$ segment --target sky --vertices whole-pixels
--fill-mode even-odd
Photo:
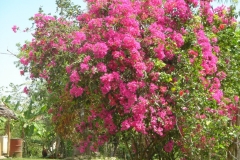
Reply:
[[[11,28],[15,25],[19,27],[22,31],[23,30],[28,27],[32,27],[32,22],[28,19],[33,15],[38,12],[39,7],[42,6],[45,13],[52,13],[52,15],[55,15],[56,7],[55,0],[0,0],[0,53],[8,53],[7,50],[15,54],[18,54],[18,49],[16,46],[17,42],[23,45],[26,40],[31,41],[32,37],[30,33],[19,31],[16,33],[13,32]],[[20,85],[26,82],[25,77],[20,75],[19,69],[15,66],[14,62],[18,60],[16,57],[9,55],[4,54],[0,54],[0,87],[8,87],[10,83],[16,84]],[[86,9],[86,3],[82,0],[72,0],[73,3],[82,6],[82,9]],[[214,6],[222,5],[219,3],[213,3],[213,7]],[[239,3],[237,8],[240,8],[240,3]],[[230,4],[225,4],[228,5]]]

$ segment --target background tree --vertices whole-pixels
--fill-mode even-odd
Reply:
[[[12,121],[11,126],[12,133],[11,138],[22,138],[24,142],[23,145],[23,156],[41,156],[42,145],[48,146],[52,145],[48,142],[54,141],[55,134],[50,124],[50,115],[46,114],[47,110],[46,104],[40,104],[41,101],[36,101],[37,98],[33,96],[27,97],[22,91],[22,85],[19,86],[11,84],[10,86],[10,90],[6,92],[9,96],[8,97],[2,96],[1,98],[2,102],[11,108],[16,114],[19,120]],[[37,90],[40,91],[40,89]],[[39,93],[38,96],[39,98]]]

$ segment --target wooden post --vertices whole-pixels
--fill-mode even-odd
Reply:
[[[59,152],[60,140],[60,136],[59,138],[58,134],[56,134],[56,142],[55,155],[57,160]]]
[[[10,138],[11,134],[10,129],[10,120],[12,120],[8,117],[7,131],[8,139],[7,151],[7,155],[9,158],[10,154]]]
[[[2,155],[2,143],[1,145],[2,141],[0,139],[0,158]]]

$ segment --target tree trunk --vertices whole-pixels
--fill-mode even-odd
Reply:
[[[236,149],[235,147],[236,156],[237,160],[240,160],[240,153],[239,140],[240,139],[236,138],[235,145]],[[240,124],[240,119],[239,115],[240,113],[240,109],[238,108],[237,114],[236,125],[239,126]]]
[[[235,138],[230,146],[229,145],[227,156],[227,160],[240,160],[240,149],[239,144],[240,142],[238,138]],[[240,119],[239,115],[240,113],[240,109],[238,108],[236,116],[236,121],[235,125],[234,123],[231,125],[235,126],[233,125],[239,126],[240,124]]]

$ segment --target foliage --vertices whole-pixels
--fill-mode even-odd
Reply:
[[[64,138],[72,139],[75,143],[80,145],[80,153],[90,150],[97,151],[98,147],[109,141],[118,146],[119,142],[123,142],[132,159],[150,159],[154,158],[171,159],[181,158],[190,159],[226,159],[226,152],[236,136],[239,129],[235,125],[238,120],[238,110],[239,80],[237,76],[239,65],[239,32],[236,28],[235,14],[233,8],[219,7],[213,9],[208,1],[194,0],[160,1],[100,0],[88,0],[89,11],[80,15],[74,20],[69,20],[38,13],[33,18],[36,28],[33,34],[34,39],[22,47],[20,55],[22,74],[29,72],[33,81],[40,79],[45,83],[48,93],[46,93],[50,108],[48,112],[53,114],[52,120],[55,124],[57,132]],[[25,88],[25,92],[31,96],[32,92],[28,92],[29,88]],[[231,37],[231,43],[227,40]]]
[[[80,14],[82,13],[81,8],[81,6],[77,5],[76,5],[69,0],[56,0],[56,2],[57,6],[56,11],[59,11],[60,8],[60,12],[59,15],[65,18],[67,18],[71,19],[75,18]]]

